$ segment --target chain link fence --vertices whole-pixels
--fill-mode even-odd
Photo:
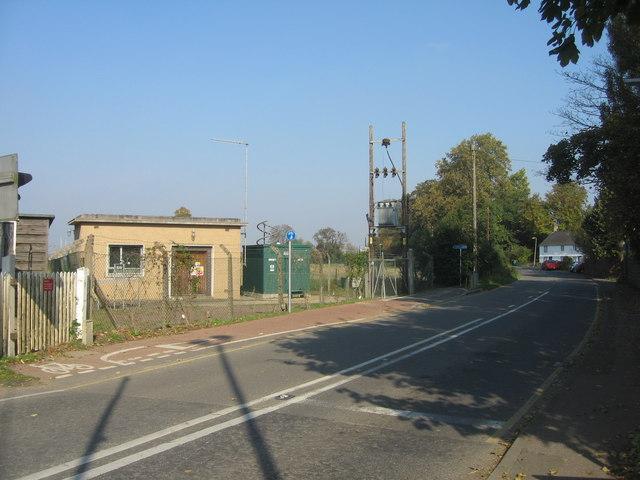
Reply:
[[[110,264],[109,255],[92,254],[90,259],[79,260],[76,255],[68,264],[89,266],[92,273],[90,311],[95,333],[108,333],[112,331],[145,332],[181,326],[192,327],[229,323],[245,317],[269,315],[288,310],[287,268],[282,262],[274,262],[270,267],[277,279],[277,289],[269,293],[242,290],[243,283],[242,270],[233,266],[242,265],[244,258],[236,258],[230,252],[212,261],[210,256],[189,252],[175,252],[165,255],[126,259],[117,264]],[[364,279],[348,279],[346,265],[321,263],[312,255],[309,261],[307,289],[292,292],[292,309],[304,309],[356,300],[364,297]],[[292,258],[294,277],[300,260],[294,254]],[[63,269],[64,261],[58,261],[58,269]]]

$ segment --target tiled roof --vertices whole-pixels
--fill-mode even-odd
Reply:
[[[550,246],[575,245],[575,241],[569,232],[565,231],[556,231],[551,234],[540,243],[541,246]]]

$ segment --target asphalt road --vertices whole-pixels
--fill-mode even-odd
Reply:
[[[152,479],[443,479],[484,478],[497,462],[512,429],[551,376],[580,342],[594,319],[597,293],[595,285],[584,277],[563,272],[528,271],[519,282],[485,293],[469,295],[444,304],[332,327],[324,327],[219,346],[183,355],[180,362],[156,362],[153,368],[131,370],[125,375],[104,375],[91,382],[61,388],[51,387],[0,399],[0,479],[63,479],[67,478]]]

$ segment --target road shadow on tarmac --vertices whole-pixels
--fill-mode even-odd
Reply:
[[[601,467],[612,464],[616,452],[624,442],[623,434],[640,422],[640,376],[638,371],[640,327],[638,292],[609,282],[605,282],[599,287],[605,296],[591,340],[577,357],[567,364],[565,360],[575,345],[568,341],[547,338],[551,326],[525,308],[510,316],[510,325],[532,343],[529,351],[523,352],[521,345],[506,334],[498,322],[483,327],[474,335],[454,339],[416,357],[417,361],[402,361],[368,374],[356,384],[348,384],[337,391],[357,406],[380,409],[397,414],[398,421],[411,422],[415,429],[430,431],[446,427],[455,429],[461,436],[493,435],[497,441],[510,442],[514,431],[526,427],[533,417],[541,418],[544,425],[531,432],[545,445],[562,444]],[[440,333],[448,327],[433,309],[401,313],[387,319],[315,331],[307,335],[282,339],[277,342],[281,348],[294,353],[299,363],[309,370],[330,375],[352,364],[352,350],[359,340],[371,347],[370,358],[390,349],[386,342],[402,330],[402,346]],[[504,425],[517,414],[514,406],[523,405],[536,394],[540,396],[532,409],[516,423]],[[436,310],[470,311],[475,307],[465,299]],[[577,291],[562,299],[570,305],[588,300]],[[539,389],[554,372],[556,381],[541,396]],[[590,281],[582,277],[571,276],[572,281]],[[588,323],[593,319],[571,319]]]

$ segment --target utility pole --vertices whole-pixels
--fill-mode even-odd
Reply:
[[[369,127],[369,192],[369,213],[367,218],[368,222],[368,237],[369,259],[370,264],[373,259],[375,254],[374,249],[375,223],[374,196],[374,140],[373,127],[371,124]]]
[[[477,235],[478,231],[477,224],[477,195],[476,172],[476,153],[475,140],[472,138],[471,150],[472,148],[472,174],[473,178],[472,183],[473,221],[473,269],[471,283],[471,288],[473,289],[477,288],[478,276],[477,266],[478,260],[478,242]]]
[[[402,121],[402,126],[402,217],[403,221],[402,242],[402,246],[403,256],[405,260],[405,285],[411,294],[413,289],[409,287],[409,282],[410,282],[408,274],[409,270],[408,265],[408,247],[409,225],[409,211],[407,191],[407,176],[406,153],[406,122]]]
[[[405,261],[404,276],[403,280],[406,290],[413,294],[413,283],[409,277],[408,252],[409,220],[409,210],[407,190],[407,170],[406,147],[406,122],[402,122],[402,137],[394,139],[385,138],[381,140],[374,140],[373,126],[369,126],[369,212],[368,216],[369,236],[369,257],[370,265],[375,256],[374,244],[375,230],[375,214],[374,181],[382,172],[384,178],[390,173],[392,177],[401,174],[400,180],[402,188],[401,205],[401,212],[402,220],[401,231],[402,253]],[[390,172],[385,167],[382,171],[374,166],[374,143],[381,143],[387,150],[391,142],[402,141],[402,166],[401,170],[397,170],[394,165]]]

